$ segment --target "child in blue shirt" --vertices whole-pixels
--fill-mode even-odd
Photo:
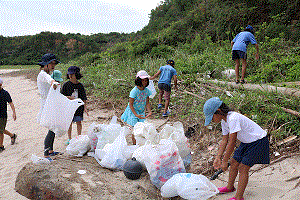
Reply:
[[[159,93],[159,98],[158,109],[160,109],[163,107],[162,104],[162,98],[164,94],[165,101],[165,105],[162,117],[167,117],[169,114],[168,107],[170,102],[171,86],[171,81],[174,76],[174,86],[176,91],[177,89],[177,73],[175,69],[174,70],[175,62],[172,60],[168,60],[167,63],[167,65],[160,67],[160,68],[156,74],[152,77],[150,77],[150,81],[151,80],[155,79],[159,74],[160,76],[158,83]]]
[[[239,73],[240,59],[242,62],[242,69],[241,84],[245,83],[245,79],[244,81],[246,71],[247,61],[247,47],[250,42],[251,42],[251,44],[255,45],[257,53],[256,54],[256,58],[258,61],[259,57],[259,48],[254,36],[254,30],[252,26],[248,25],[244,31],[240,33],[233,39],[231,43],[232,51],[232,58],[235,62],[236,83],[237,85],[239,82]]]
[[[228,168],[228,161],[230,159],[230,164],[229,179],[226,187],[217,188],[221,194],[228,193],[235,191],[234,183],[237,176],[239,173],[239,178],[237,190],[235,196],[227,200],[244,200],[243,195],[248,183],[249,175],[249,171],[252,166],[256,164],[269,164],[270,160],[269,155],[269,142],[266,131],[264,130],[257,124],[245,116],[239,113],[233,111],[217,97],[213,97],[206,101],[203,108],[203,112],[205,116],[205,126],[209,125],[211,121],[215,123],[221,123],[222,129],[222,140],[219,147],[218,152],[213,165],[215,169],[221,169],[225,172]],[[235,151],[234,150],[236,143],[237,140],[241,141],[240,146]],[[234,155],[230,158],[234,151]]]
[[[149,96],[151,95],[151,91],[147,88],[146,88],[149,84],[149,76],[146,71],[142,70],[137,73],[135,81],[135,85],[136,85],[131,91],[129,97],[129,103],[127,107],[121,117],[122,120],[128,124],[134,127],[137,122],[144,122],[146,118],[147,118],[152,115],[152,114],[149,101]],[[134,136],[132,135],[133,144],[137,144],[136,143]],[[147,110],[148,114],[146,116],[145,112],[145,108],[147,108]]]

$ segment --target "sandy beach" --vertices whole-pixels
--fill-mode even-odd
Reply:
[[[9,72],[9,70],[0,70],[0,74],[4,81],[3,88],[10,93],[16,108],[17,120],[13,122],[11,108],[8,105],[8,121],[6,129],[18,135],[15,146],[10,144],[10,139],[6,134],[4,137],[4,145],[6,150],[0,153],[0,199],[6,200],[11,199],[16,199],[21,200],[26,198],[20,195],[14,190],[17,174],[26,163],[31,162],[31,156],[34,154],[41,157],[43,154],[43,145],[44,139],[47,133],[47,129],[39,125],[36,121],[36,116],[39,110],[39,95],[37,89],[36,82],[29,80],[22,76],[11,77],[7,76],[2,76],[1,74]],[[300,175],[300,157],[292,157],[276,163],[256,172],[250,177],[248,186],[245,193],[245,199],[250,200],[255,200],[296,199],[300,199],[300,186],[293,189],[300,180],[299,177],[291,181],[287,180]],[[96,109],[90,112],[90,116],[85,116],[83,127],[83,134],[87,134],[88,126],[99,116],[109,118],[114,114],[110,111],[100,111]],[[66,147],[65,143],[67,135],[55,139],[54,147],[56,151],[64,152]],[[228,171],[213,182],[218,187],[226,186]],[[216,200],[227,199],[233,196],[234,193],[226,195],[219,195],[211,198]],[[76,135],[75,126],[73,126],[73,135]],[[259,169],[260,165],[253,167],[253,169]],[[163,121],[156,120],[157,122],[162,123]]]

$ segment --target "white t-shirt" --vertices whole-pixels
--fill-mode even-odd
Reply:
[[[43,70],[41,70],[37,77],[37,85],[39,92],[41,96],[41,101],[46,100],[48,94],[51,86],[51,81],[55,79],[52,79],[50,75],[48,74]]]
[[[227,121],[222,120],[221,122],[222,130],[222,135],[226,135],[237,132],[237,139],[243,143],[250,143],[258,140],[261,139],[267,135],[267,132],[260,127],[260,126],[250,119],[243,115],[239,113],[235,112],[229,112],[227,116]]]

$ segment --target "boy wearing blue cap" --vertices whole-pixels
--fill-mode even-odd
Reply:
[[[242,62],[242,67],[241,84],[245,83],[245,79],[244,81],[246,71],[247,61],[247,47],[250,42],[256,47],[256,58],[258,61],[259,57],[259,48],[254,36],[254,30],[252,26],[248,25],[244,31],[240,33],[233,39],[231,43],[232,51],[232,58],[235,62],[236,83],[237,84],[240,82],[239,79],[239,73],[240,59]]]
[[[217,97],[213,97],[206,101],[204,105],[203,110],[205,117],[205,126],[209,125],[211,121],[215,123],[221,123],[222,131],[222,138],[217,155],[214,161],[213,165],[215,169],[221,169],[225,172],[228,168],[228,162],[234,150],[237,140],[241,141],[240,146],[235,151],[233,156],[230,161],[229,179],[226,187],[217,188],[221,194],[232,192],[236,190],[234,184],[237,174],[239,174],[239,180],[236,195],[228,200],[243,200],[243,195],[248,182],[250,168],[255,164],[269,164],[270,160],[269,155],[269,142],[266,131],[264,130],[257,124],[245,116],[239,113],[233,111]]]
[[[165,103],[164,110],[162,115],[163,117],[167,117],[170,114],[168,109],[170,101],[171,87],[171,81],[173,77],[174,79],[174,87],[176,91],[177,89],[177,73],[175,69],[174,70],[175,62],[172,60],[168,60],[167,63],[167,65],[161,67],[155,75],[149,78],[151,81],[160,75],[159,82],[158,80],[159,95],[158,99],[159,97],[158,109],[160,109],[163,107],[162,102],[162,98],[164,95]]]

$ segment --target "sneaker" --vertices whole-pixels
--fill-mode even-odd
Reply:
[[[70,141],[70,139],[69,139],[64,143],[67,145],[69,145]]]
[[[45,159],[50,160],[48,161],[53,162],[54,160],[53,159],[49,157],[45,157]]]
[[[162,104],[158,104],[157,109],[159,110],[164,106]]]
[[[169,116],[170,112],[168,110],[167,112],[162,114],[163,117],[165,117]]]
[[[14,134],[13,135],[11,138],[11,145],[14,145],[15,143],[15,139],[16,141],[17,136],[18,135]]]
[[[49,157],[50,156],[62,155],[62,153],[61,152],[57,152],[53,151],[54,152],[49,153]]]
[[[1,148],[0,146],[0,152],[4,151],[5,149],[3,145]]]

